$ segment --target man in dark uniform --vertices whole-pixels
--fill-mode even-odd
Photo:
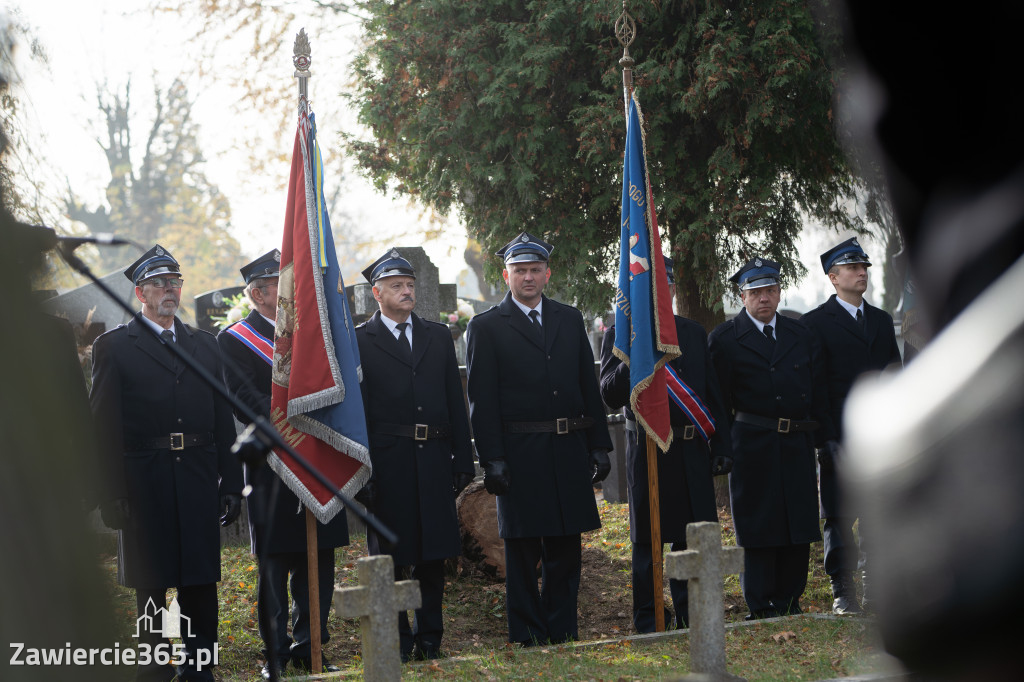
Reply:
[[[259,567],[257,615],[265,662],[262,673],[269,680],[272,666],[276,665],[279,673],[292,661],[296,668],[305,671],[312,670],[310,616],[305,511],[295,496],[270,467],[245,465],[245,479],[251,490],[247,498],[251,546]],[[224,377],[229,390],[258,415],[269,416],[271,405],[272,374],[280,251],[276,248],[240,269],[252,310],[245,319],[223,330],[217,338],[224,361]],[[347,518],[343,509],[326,525],[317,523],[320,630],[321,642],[329,641],[327,622],[334,589],[334,548],[349,544]],[[288,634],[289,610],[289,574],[293,606],[291,615],[292,635]],[[321,662],[325,671],[340,670],[325,660]],[[242,424],[251,423],[246,415],[235,413]]]
[[[530,645],[540,642],[562,642],[578,638],[577,605],[581,568],[581,533],[601,527],[592,486],[611,471],[607,452],[612,448],[594,366],[594,359],[581,313],[542,295],[551,274],[548,262],[553,247],[524,231],[496,254],[504,258],[503,277],[511,290],[498,305],[474,317],[467,327],[468,393],[478,456],[485,471],[485,488],[497,497],[498,532],[505,542],[506,600],[510,641]],[[536,568],[539,561],[542,568],[542,587],[538,593]]]
[[[709,347],[731,423],[734,465],[730,478],[732,509],[738,544],[744,548],[745,568],[740,584],[750,612],[748,619],[800,613],[799,600],[806,585],[810,543],[820,540],[817,507],[817,486],[814,447],[818,427],[827,417],[821,355],[815,335],[801,322],[776,314],[780,299],[780,264],[757,257],[744,265],[731,279],[739,287],[744,309],[733,319],[717,327],[709,336]]]
[[[686,550],[686,525],[692,522],[717,520],[713,475],[727,475],[732,467],[732,449],[726,414],[707,344],[707,335],[702,326],[691,320],[675,315],[676,331],[682,355],[670,363],[674,376],[670,376],[670,405],[673,441],[669,451],[658,456],[658,482],[660,494],[660,525],[662,541],[672,543],[671,551]],[[601,353],[601,394],[607,406],[625,409],[627,444],[626,456],[632,554],[633,622],[637,631],[643,633],[655,631],[654,595],[648,469],[646,440],[638,430],[634,415],[629,408],[630,380],[629,368],[613,352],[616,329],[612,326],[604,336]],[[671,579],[670,586],[677,628],[686,628],[689,621],[687,581]],[[667,255],[664,259],[671,298],[675,295],[672,260]],[[687,396],[683,384],[695,394],[696,401]]]
[[[215,377],[221,376],[221,362],[214,336],[183,324],[175,315],[180,303],[182,280],[178,262],[158,244],[125,270],[143,310],[130,321],[100,336],[95,342],[91,400],[100,439],[105,481],[110,487],[100,507],[106,524],[119,530],[118,570],[120,583],[136,589],[138,615],[158,616],[166,605],[166,589],[175,586],[182,616],[181,630],[187,659],[177,668],[182,680],[213,680],[211,665],[198,668],[202,660],[210,661],[217,636],[218,605],[216,583],[220,578],[220,539],[218,519],[223,526],[237,519],[241,506],[242,470],[230,449],[236,437],[229,403],[173,355],[164,344],[176,343]],[[168,680],[175,676],[175,668],[154,664],[139,667],[138,679]],[[150,629],[140,620],[140,644],[167,645],[160,629]]]
[[[461,379],[449,328],[415,315],[415,271],[410,263],[392,248],[362,272],[371,285],[380,310],[356,329],[363,376],[362,387],[374,475],[359,495],[382,521],[399,536],[398,546],[386,546],[374,532],[368,531],[368,543],[371,554],[389,553],[394,559],[396,576],[419,580],[422,602],[411,628],[405,611],[399,614],[400,650],[403,660],[439,658],[443,632],[442,603],[444,587],[444,559],[461,554],[461,539],[454,498],[474,479],[472,447]]]
[[[855,379],[865,371],[880,370],[901,360],[891,315],[865,302],[863,296],[867,288],[869,260],[856,238],[849,238],[820,255],[822,267],[836,291],[825,303],[800,318],[817,336],[822,349],[830,411],[821,431],[826,443],[818,450],[821,515],[824,520],[824,568],[830,579],[834,599],[833,612],[840,615],[861,612],[852,575],[858,560],[858,549],[852,528],[857,515],[845,507],[836,470],[841,461],[840,442],[843,436],[842,414],[846,399]],[[865,602],[870,601],[865,589]]]

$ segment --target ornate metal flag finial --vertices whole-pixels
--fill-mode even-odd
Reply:
[[[311,63],[311,47],[308,37],[303,27],[296,36],[293,48],[293,63],[296,69],[295,76],[301,78],[308,78],[311,74],[309,70]]]
[[[311,46],[307,35],[303,27],[296,36],[293,48],[293,63],[296,69],[294,75],[298,78],[299,90],[299,111],[308,111],[308,80],[311,75],[309,68],[311,64]]]
[[[627,91],[631,91],[632,87],[632,68],[635,63],[628,50],[636,36],[636,26],[634,21],[626,9],[626,2],[623,0],[623,10],[615,23],[614,28],[616,36],[623,46],[623,57],[618,61],[623,70],[623,83],[624,87]]]

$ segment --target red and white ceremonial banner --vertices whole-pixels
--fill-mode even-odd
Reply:
[[[337,489],[352,497],[370,477],[371,469],[365,419],[359,384],[361,371],[354,329],[337,260],[322,190],[322,165],[316,140],[315,117],[302,110],[295,140],[282,245],[274,351],[271,420],[288,444],[332,482],[335,488],[327,489],[285,452],[274,449],[267,462],[319,521],[327,524],[343,507],[333,490]]]

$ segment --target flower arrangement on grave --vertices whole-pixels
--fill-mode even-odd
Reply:
[[[452,312],[444,312],[440,313],[440,321],[444,324],[457,326],[460,330],[464,332],[470,319],[474,316],[475,312],[471,304],[462,299],[457,299],[457,309]]]
[[[251,306],[249,298],[244,291],[224,301],[230,307],[224,316],[211,316],[211,321],[216,325],[218,329],[223,329],[245,318],[251,311]]]

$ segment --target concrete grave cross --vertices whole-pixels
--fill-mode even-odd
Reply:
[[[725,652],[724,593],[724,575],[743,572],[743,548],[722,546],[720,524],[713,522],[688,523],[686,532],[688,550],[668,553],[665,558],[665,574],[669,579],[688,580],[688,605],[690,621],[690,672],[707,675],[714,679],[739,679],[726,672]]]
[[[339,617],[360,617],[361,645],[364,670],[364,679],[370,682],[388,682],[401,680],[401,664],[397,614],[401,611],[420,608],[422,600],[418,581],[406,581],[394,582],[394,564],[390,555],[363,557],[356,562],[360,587],[336,588],[333,602]]]

